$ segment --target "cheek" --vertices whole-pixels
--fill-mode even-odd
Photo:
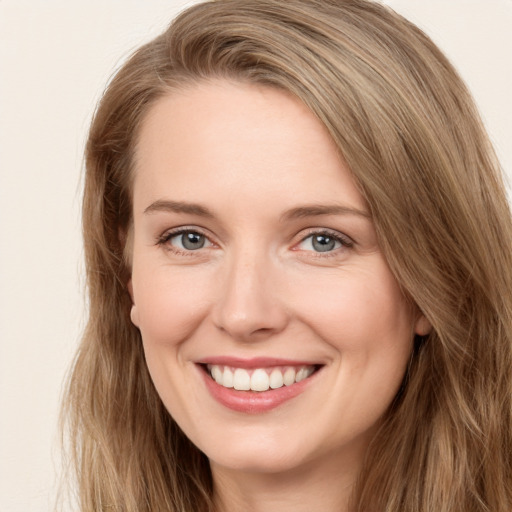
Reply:
[[[333,390],[332,400],[335,405],[332,419],[322,422],[329,429],[329,435],[334,441],[339,438],[339,424],[345,425],[345,432],[360,433],[372,425],[376,425],[395,397],[403,380],[413,345],[413,316],[394,279],[387,271],[379,272],[339,273],[316,282],[319,286],[309,287],[310,293],[301,295],[295,309],[303,312],[302,321],[326,343],[330,345],[335,370],[330,376],[329,388]]]
[[[371,271],[348,269],[316,278],[314,287],[303,278],[302,289],[309,289],[308,293],[296,294],[296,310],[302,312],[302,321],[324,341],[330,345],[334,359],[339,365],[336,384],[345,389],[352,388],[354,400],[368,403],[385,404],[391,400],[401,384],[412,349],[414,320],[413,315],[392,275],[384,263],[378,265],[374,264]]]
[[[187,354],[187,341],[198,328],[205,317],[209,308],[208,291],[206,276],[200,276],[188,269],[177,269],[167,266],[148,271],[151,267],[138,262],[134,267],[132,279],[133,283],[134,296],[147,366],[156,389],[165,406],[174,418],[187,427],[187,431],[193,429],[194,422],[189,417],[190,405],[200,400],[196,395],[196,389],[189,380],[190,374],[185,371],[189,364]]]
[[[155,272],[138,272],[135,267],[133,276],[134,302],[138,312],[139,326],[145,344],[176,344],[185,339],[194,330],[204,317],[209,307],[209,289],[207,277],[196,272],[184,271],[180,269],[175,270],[168,267],[165,267]]]
[[[297,283],[297,293],[290,294],[295,298],[295,309],[302,312],[307,322],[314,325],[315,329],[325,333],[325,338],[336,344],[337,342],[346,344],[346,348],[361,348],[366,344],[370,345],[379,340],[399,341],[405,337],[408,341],[412,337],[413,327],[413,316],[393,277],[384,265],[368,271],[361,269],[355,271],[339,269],[335,272],[314,276],[314,284],[306,274]],[[361,345],[361,338],[367,342]]]

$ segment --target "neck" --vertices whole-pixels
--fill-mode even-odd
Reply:
[[[327,460],[308,462],[301,467],[279,473],[242,471],[236,469],[221,467],[212,462],[211,466],[214,484],[214,496],[217,512],[310,512],[315,509],[324,512],[349,512],[349,503],[361,464],[348,463],[340,464],[340,458],[334,456]]]

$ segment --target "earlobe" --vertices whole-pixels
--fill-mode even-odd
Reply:
[[[134,304],[133,303],[131,309],[130,313],[130,317],[133,324],[137,327],[139,327],[139,317],[136,305]]]
[[[139,317],[138,313],[137,308],[134,302],[134,298],[132,282],[131,278],[130,278],[127,284],[127,289],[131,299],[132,303],[132,305],[130,313],[130,318],[133,324],[137,327],[139,327]]]
[[[416,335],[423,336],[429,335],[432,329],[432,326],[428,319],[422,314],[420,314],[416,321],[414,331]]]

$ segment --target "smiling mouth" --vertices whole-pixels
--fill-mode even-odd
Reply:
[[[216,383],[225,388],[243,391],[263,392],[289,386],[307,379],[319,369],[319,365],[287,366],[279,366],[264,368],[247,369],[215,364],[208,364],[203,366],[205,370]]]

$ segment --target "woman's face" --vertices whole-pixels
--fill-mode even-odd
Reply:
[[[359,460],[380,419],[399,389],[411,352],[413,336],[426,330],[426,321],[407,305],[380,251],[368,209],[347,168],[322,124],[298,101],[284,92],[264,87],[220,81],[195,85],[157,100],[143,124],[137,149],[134,188],[133,270],[130,289],[133,301],[132,320],[141,331],[148,367],[157,390],[169,412],[192,441],[209,457],[213,467],[260,472],[286,471],[331,460]]]

